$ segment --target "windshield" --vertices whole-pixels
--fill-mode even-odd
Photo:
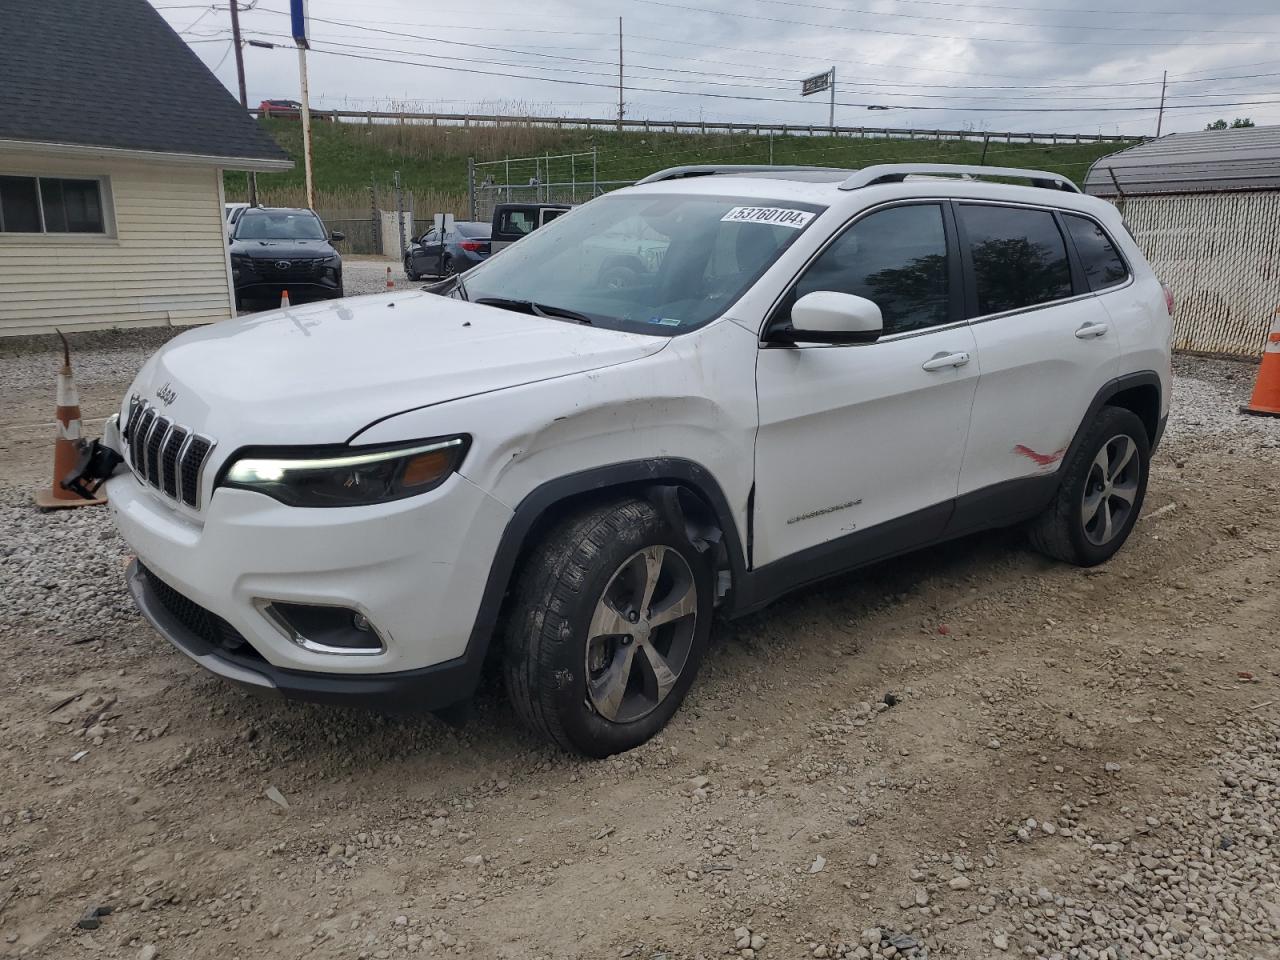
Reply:
[[[762,274],[824,208],[810,204],[704,195],[617,194],[597,198],[535,231],[466,274],[464,296],[473,301],[488,299],[531,302],[541,306],[579,313],[597,324],[648,333],[673,334],[701,326],[718,316]]]
[[[245,240],[322,240],[327,238],[318,217],[308,211],[287,212],[247,211],[239,219],[235,234],[236,239]]]

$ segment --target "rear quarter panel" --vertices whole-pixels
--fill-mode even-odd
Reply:
[[[1161,414],[1166,417],[1170,408],[1172,384],[1171,346],[1173,338],[1173,320],[1168,311],[1161,282],[1125,226],[1118,211],[1103,200],[1098,210],[1091,210],[1102,222],[1128,262],[1134,277],[1132,284],[1112,292],[1104,291],[1097,297],[1112,319],[1120,343],[1119,375],[1148,371],[1155,371],[1161,379]]]

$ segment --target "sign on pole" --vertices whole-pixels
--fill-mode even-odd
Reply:
[[[834,65],[829,71],[802,80],[802,96],[807,96],[824,91],[830,90],[830,101],[829,124],[834,132],[835,84],[835,70]]]
[[[802,80],[802,96],[807,96],[827,90],[832,86],[834,74],[834,68],[823,73]]]
[[[306,0],[290,0],[290,10],[292,33],[292,37],[299,46],[305,47],[309,46],[306,33]]]

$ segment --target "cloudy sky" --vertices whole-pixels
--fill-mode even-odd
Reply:
[[[1248,116],[1258,123],[1280,123],[1280,7],[1274,0],[996,0],[546,0],[535,4],[510,0],[436,3],[408,0],[308,0],[313,51],[308,60],[313,106],[334,108],[616,116],[618,20],[622,16],[625,114],[632,118],[826,123],[829,105],[826,93],[801,99],[798,80],[835,66],[837,124],[929,128],[1154,134],[1163,70],[1170,72],[1164,132],[1202,129],[1211,119]],[[289,38],[288,0],[240,0],[245,39],[288,45],[278,49],[246,48],[245,60],[249,100],[298,97],[297,59]],[[231,90],[236,88],[227,3],[204,5],[187,0],[150,0]]]

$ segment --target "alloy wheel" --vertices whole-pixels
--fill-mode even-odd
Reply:
[[[691,651],[699,614],[697,585],[690,565],[678,551],[659,544],[636,551],[615,570],[597,603],[589,626],[586,648],[587,695],[594,710],[605,719],[619,724],[640,720],[659,706],[676,686]]]
[[[1138,456],[1137,446],[1131,437],[1122,434],[1113,437],[1104,443],[1090,466],[1085,485],[1081,506],[1081,518],[1086,539],[1095,546],[1103,546],[1115,538],[1126,526],[1134,507],[1141,477],[1141,460]]]

